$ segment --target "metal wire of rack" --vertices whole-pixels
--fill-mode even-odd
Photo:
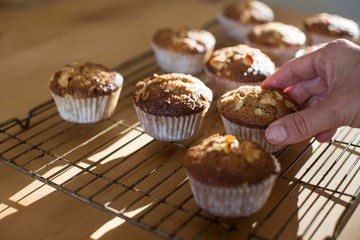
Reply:
[[[149,51],[128,61],[116,68],[125,78],[124,85],[116,111],[111,118],[92,124],[76,124],[63,121],[59,116],[52,100],[48,101],[31,110],[25,120],[11,119],[0,124],[0,161],[58,190],[164,238],[173,239],[207,239],[208,237],[222,239],[293,239],[298,238],[311,239],[337,238],[344,226],[359,203],[360,184],[360,130],[347,127],[338,132],[331,142],[321,144],[312,139],[289,147],[276,154],[282,166],[282,171],[267,203],[259,212],[246,218],[230,219],[215,217],[203,211],[195,204],[183,170],[182,159],[187,148],[209,135],[224,132],[223,126],[215,107],[211,107],[206,117],[202,131],[190,140],[175,142],[163,142],[152,139],[140,127],[131,102],[131,97],[136,82],[155,73],[161,72],[157,66],[153,54]],[[226,39],[221,38],[216,24],[211,23],[206,28],[217,36],[218,47],[233,44]],[[136,209],[141,211],[134,216],[128,213]],[[204,79],[203,73],[198,75],[199,79]]]

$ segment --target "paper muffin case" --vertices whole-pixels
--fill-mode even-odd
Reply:
[[[120,73],[115,73],[116,81],[119,87],[118,89],[111,94],[97,97],[81,98],[76,98],[69,95],[61,96],[57,95],[52,92],[51,93],[60,115],[63,119],[70,122],[81,123],[89,123],[96,122],[111,116],[115,109],[122,89],[123,83],[123,78]]]
[[[99,121],[106,118],[110,117],[115,110],[120,93],[120,90],[116,91],[113,94],[94,98],[84,98],[78,99],[73,97],[69,95],[62,97],[52,93],[52,96],[56,104],[59,113],[61,117],[65,120],[70,122],[81,123],[90,123]]]
[[[271,192],[274,184],[277,178],[277,175],[273,174],[263,181],[257,184],[251,185],[244,185],[237,187],[227,187],[213,186],[202,183],[191,176],[185,171],[188,177],[188,180],[196,203],[203,209],[214,215],[224,217],[241,217],[250,215],[256,212],[263,207]],[[273,157],[275,164],[276,172],[280,172],[280,165],[277,160]]]
[[[135,105],[134,106],[141,126],[147,134],[154,138],[158,140],[165,141],[178,141],[187,139],[193,136],[201,127],[204,116],[209,108],[207,108],[198,113],[182,116],[176,117],[158,116],[151,114],[145,112]]]
[[[240,126],[226,119],[225,117],[221,116],[225,129],[226,133],[229,134],[233,135],[238,138],[241,139],[247,139],[259,144],[264,150],[265,152],[269,152],[270,153],[278,151],[284,148],[284,146],[278,146],[274,145],[267,141],[266,137],[265,136],[265,129],[259,129]]]
[[[230,38],[239,42],[243,43],[246,41],[249,31],[257,24],[244,24],[238,21],[236,21],[223,15],[223,13],[218,13],[216,17],[219,23],[221,29],[226,36]]]
[[[230,81],[232,80],[222,78],[211,72],[205,67],[204,70],[206,74],[206,84],[212,89],[214,96],[219,97],[228,91],[233,90],[241,86],[246,85],[261,85],[262,81],[250,82],[242,82]]]
[[[153,41],[151,44],[158,66],[164,71],[167,72],[171,72],[189,74],[196,74],[202,71],[204,65],[210,57],[213,51],[215,44],[215,38],[212,36],[207,44],[207,51],[204,53],[196,53],[192,54],[175,52],[170,50],[158,47]]]

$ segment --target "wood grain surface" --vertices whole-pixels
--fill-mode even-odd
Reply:
[[[150,40],[154,32],[161,27],[181,25],[200,27],[214,18],[216,13],[227,2],[218,0],[150,0],[101,0],[0,0],[0,117],[1,122],[13,117],[23,118],[30,109],[50,98],[47,82],[51,74],[57,69],[67,63],[74,61],[94,61],[113,68],[130,58],[150,49]],[[70,197],[23,174],[0,163],[0,239],[157,239],[158,237],[142,229]],[[277,20],[299,25],[308,14],[274,6]],[[357,227],[360,215],[357,209],[342,233],[339,239],[360,239],[360,232]]]

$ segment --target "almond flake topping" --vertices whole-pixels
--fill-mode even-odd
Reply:
[[[261,116],[262,114],[263,116],[263,112],[262,109],[258,108],[257,107],[254,111],[255,115]]]

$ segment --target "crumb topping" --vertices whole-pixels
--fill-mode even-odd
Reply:
[[[212,100],[212,92],[203,82],[196,78],[189,75],[175,73],[171,74],[167,74],[159,75],[155,74],[151,77],[137,83],[135,92],[133,96],[133,100],[134,104],[140,107],[144,111],[155,115],[172,116],[176,116],[198,112],[208,107]]]
[[[250,82],[261,81],[271,74],[275,71],[275,66],[268,56],[263,53],[258,49],[253,48],[246,45],[239,44],[238,46],[228,47],[216,50],[212,55],[206,65],[207,69],[216,75],[220,77],[228,79],[233,81],[244,82]]]
[[[52,92],[60,96],[70,95],[74,97],[80,98],[93,97],[99,96],[108,95],[120,88],[122,84],[122,80],[117,79],[116,73],[101,65],[93,63],[82,63],[74,62],[74,63],[66,65],[59,70],[54,73],[51,78],[49,82],[49,86]]]
[[[278,170],[275,166],[274,162],[270,155],[264,151],[259,145],[247,140],[239,140],[231,135],[220,136],[218,133],[200,141],[201,143],[188,149],[185,158],[184,165],[186,170],[196,179],[205,183],[220,185],[229,185],[236,186],[244,184],[260,182],[272,174],[276,174]]]
[[[254,162],[260,158],[261,150],[257,145],[249,141],[243,141],[239,142],[234,135],[229,135],[221,136],[219,135],[214,135],[214,136],[204,140],[202,144],[197,149],[205,154],[209,152],[216,151],[222,151],[227,154],[231,153],[238,154],[243,154],[246,161],[250,162]]]
[[[265,128],[273,121],[286,115],[299,110],[299,106],[296,102],[279,90],[268,88],[264,88],[260,86],[243,86],[226,93],[219,98],[217,106],[221,115],[230,121],[235,123],[249,127],[261,128]]]

